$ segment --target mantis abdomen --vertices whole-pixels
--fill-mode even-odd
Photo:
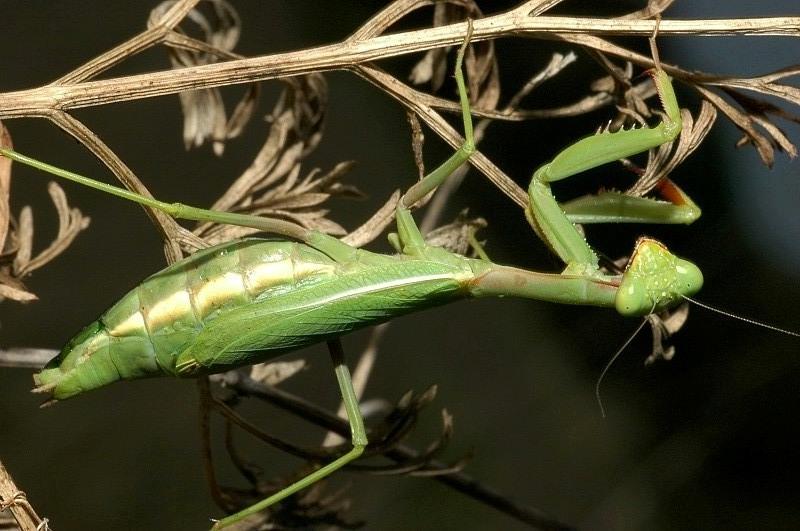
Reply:
[[[248,239],[226,243],[198,252],[148,278],[83,330],[36,377],[37,391],[51,391],[55,399],[64,399],[118,380],[164,375],[187,377],[219,372],[254,363],[367,326],[373,325],[403,314],[441,304],[466,295],[465,283],[473,277],[468,258],[446,263],[356,251],[353,261],[343,264],[306,244]]]

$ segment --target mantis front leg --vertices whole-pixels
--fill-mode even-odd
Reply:
[[[551,191],[550,183],[572,176],[591,168],[640,153],[676,139],[682,128],[680,110],[669,77],[659,68],[652,75],[665,112],[662,122],[655,126],[613,132],[605,131],[571,145],[534,173],[529,189],[530,203],[526,215],[533,228],[566,264],[564,275],[605,276],[600,270],[597,256],[577,229],[571,217],[578,218],[585,223],[616,222],[690,223],[699,216],[699,209],[676,185],[667,180],[661,185],[664,195],[672,201],[666,202],[612,192],[577,200],[567,209],[557,202]],[[620,282],[615,308],[622,314],[637,315],[656,312],[674,305],[682,296],[696,292],[702,284],[702,274],[694,264],[673,255],[660,243],[648,238],[640,238]]]
[[[526,211],[529,222],[571,270],[590,272],[598,268],[598,258],[553,196],[550,183],[567,178],[589,169],[643,152],[676,139],[682,128],[680,110],[668,76],[661,70],[654,72],[653,77],[666,114],[663,121],[653,128],[637,128],[615,132],[604,131],[579,141],[560,152],[553,160],[535,171],[529,187],[530,206]],[[591,208],[595,216],[593,222],[608,222],[614,213],[617,217],[615,221],[639,220],[669,222],[658,217],[659,205],[670,205],[645,198],[636,198],[616,193],[610,193],[593,197],[595,203],[584,208],[583,212]],[[650,206],[655,212],[641,212]]]
[[[550,183],[572,176],[591,168],[634,155],[675,140],[683,127],[680,111],[669,77],[658,66],[652,75],[665,112],[662,122],[655,126],[613,132],[605,131],[577,142],[564,150],[534,173],[529,188],[530,203],[525,213],[535,231],[567,265],[562,274],[565,284],[576,279],[596,280],[619,285],[615,302],[616,310],[625,315],[640,315],[652,313],[674,306],[685,295],[695,294],[702,285],[702,273],[695,265],[672,254],[660,242],[647,238],[640,238],[622,277],[608,275],[600,271],[598,257],[575,226],[574,222],[591,223],[623,222],[692,223],[700,214],[700,210],[684,192],[668,179],[659,184],[659,190],[668,202],[613,192],[578,199],[564,205],[558,203],[551,190]],[[459,90],[466,141],[451,158],[409,190],[398,204],[397,219],[399,236],[393,242],[398,251],[408,254],[418,254],[430,251],[414,223],[408,208],[443,182],[457,167],[466,162],[475,149],[469,104],[461,70],[462,48],[457,61],[455,75]],[[593,304],[588,289],[582,300],[579,294],[567,302],[578,304]],[[493,285],[491,289],[509,295],[522,294],[507,286],[497,290]],[[502,285],[514,282],[503,278]],[[555,278],[546,283],[558,284]],[[484,284],[488,291],[490,281]]]

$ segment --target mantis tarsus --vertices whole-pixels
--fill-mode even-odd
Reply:
[[[600,269],[597,256],[570,220],[577,217],[584,223],[609,221],[690,223],[700,211],[672,182],[665,185],[672,203],[608,192],[564,207],[551,194],[550,183],[674,140],[681,130],[680,112],[668,76],[658,69],[652,74],[665,111],[663,121],[654,127],[599,133],[571,145],[533,174],[527,216],[534,229],[567,265],[561,274],[540,273],[466,257],[426,244],[408,209],[448,178],[474,151],[470,111],[461,66],[468,38],[458,52],[456,70],[466,140],[453,156],[409,190],[397,204],[397,235],[391,239],[399,254],[388,256],[354,248],[333,237],[285,222],[160,202],[34,160],[2,148],[0,154],[51,173],[166,212],[172,217],[246,226],[291,237],[299,242],[248,239],[234,241],[203,250],[151,276],[76,336],[35,378],[38,392],[51,393],[54,400],[65,399],[120,379],[164,375],[192,377],[261,362],[309,344],[317,343],[415,311],[468,297],[515,296],[562,303],[614,307],[624,315],[644,315],[672,307],[700,289],[703,276],[695,265],[671,254],[663,245],[649,238],[639,239],[624,274],[607,274]],[[351,426],[353,447],[348,453],[261,502],[220,521],[213,527],[221,528],[269,506],[310,485],[359,457],[368,441],[348,370],[342,359],[334,356],[335,370]]]

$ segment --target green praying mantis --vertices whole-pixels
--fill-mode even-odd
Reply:
[[[572,144],[533,174],[529,189],[530,203],[525,213],[532,227],[567,265],[560,274],[536,272],[459,255],[426,243],[409,209],[443,182],[475,152],[470,111],[461,65],[470,35],[458,51],[455,69],[465,134],[464,144],[452,156],[403,195],[396,208],[397,234],[390,238],[398,254],[383,255],[352,247],[333,237],[286,222],[161,202],[34,160],[7,149],[0,149],[3,156],[64,178],[160,210],[176,218],[245,226],[288,237],[296,241],[248,239],[236,240],[202,250],[146,279],[77,335],[35,376],[36,392],[52,394],[52,400],[63,400],[116,381],[163,375],[185,378],[215,373],[268,360],[304,346],[330,340],[354,330],[384,322],[401,315],[470,297],[513,296],[570,304],[612,307],[625,316],[644,315],[671,308],[702,287],[702,274],[695,265],[670,253],[663,244],[649,238],[640,238],[623,274],[609,274],[600,269],[598,258],[574,223],[632,222],[691,223],[701,211],[673,182],[663,184],[664,201],[610,192],[562,206],[552,194],[550,183],[675,140],[681,129],[680,110],[668,76],[658,68],[652,74],[665,112],[659,125],[612,132],[606,130]],[[222,528],[271,505],[315,483],[360,456],[369,441],[347,367],[340,355],[333,354],[336,375],[352,433],[352,450],[259,503],[216,522],[214,529]]]

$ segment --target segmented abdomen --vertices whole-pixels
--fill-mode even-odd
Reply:
[[[52,391],[55,398],[63,399],[120,379],[130,379],[166,373],[175,375],[176,355],[186,348],[206,325],[224,313],[267,297],[275,297],[306,285],[311,285],[335,275],[339,267],[330,257],[306,245],[288,242],[276,242],[249,239],[230,242],[200,251],[146,279],[68,343],[60,353],[35,378],[39,391]]]
[[[196,336],[206,324],[225,312],[241,307],[266,297],[275,297],[304,285],[317,282],[336,273],[337,265],[324,254],[305,245],[286,242],[268,242],[256,240],[240,240],[204,250],[148,278],[107,312],[101,319],[112,337],[126,337],[140,333],[148,336],[163,369],[171,373],[174,363],[171,357]]]

